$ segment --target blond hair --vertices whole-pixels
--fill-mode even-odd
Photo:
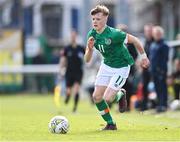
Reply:
[[[98,5],[89,12],[91,13],[89,14],[94,15],[98,13],[103,13],[104,16],[108,16],[109,14],[109,10],[106,6],[102,5]]]

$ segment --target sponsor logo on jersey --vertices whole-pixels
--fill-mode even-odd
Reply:
[[[112,41],[111,40],[110,38],[106,38],[105,40],[105,44],[108,45],[110,45]]]

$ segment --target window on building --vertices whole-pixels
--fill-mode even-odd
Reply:
[[[71,25],[72,29],[76,30],[78,33],[78,26],[79,22],[78,24],[79,18],[78,20],[79,14],[79,12],[77,8],[72,8],[71,13]]]
[[[114,27],[115,25],[115,14],[114,16],[115,6],[112,4],[108,4],[107,6],[110,12],[110,14],[108,18],[107,24],[110,26]]]
[[[24,15],[23,13],[24,19],[23,17],[24,21],[24,29],[25,35],[32,35],[33,29],[33,10],[32,6],[30,7],[28,7],[24,8]]]
[[[43,5],[41,10],[42,14],[42,18],[43,32],[48,38],[57,39],[62,38],[62,22],[63,10],[62,5],[52,4],[45,4],[47,5]]]

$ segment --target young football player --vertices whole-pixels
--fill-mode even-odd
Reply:
[[[130,67],[134,62],[125,45],[125,43],[132,43],[140,54],[142,67],[147,68],[149,65],[149,61],[141,43],[138,38],[134,36],[114,28],[107,26],[107,22],[109,14],[109,10],[106,6],[102,5],[98,5],[90,11],[92,21],[93,29],[89,31],[86,49],[84,59],[87,62],[89,62],[92,56],[93,50],[94,48],[98,50],[101,54],[103,56],[103,60],[100,67],[96,78],[95,85],[95,89],[93,95],[93,99],[103,119],[106,121],[107,125],[101,130],[117,130],[116,124],[110,113],[110,110],[107,103],[115,102],[119,102],[119,112],[125,112],[127,103],[125,95],[125,90],[121,88],[125,83],[130,71]]]

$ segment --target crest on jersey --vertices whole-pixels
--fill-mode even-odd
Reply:
[[[105,40],[105,44],[108,45],[110,45],[112,41],[111,40],[110,38],[106,38]]]

